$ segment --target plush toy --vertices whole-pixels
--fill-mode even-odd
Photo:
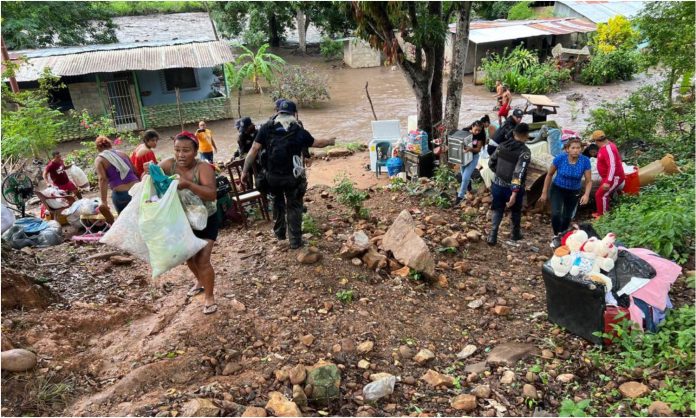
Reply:
[[[592,253],[595,255],[594,260],[595,266],[590,270],[597,273],[601,270],[607,272],[611,271],[614,267],[614,260],[606,256],[609,255],[609,248],[607,242],[603,241],[591,236],[582,246],[581,251],[585,253]]]
[[[559,277],[563,277],[569,273],[573,262],[573,259],[570,254],[570,251],[567,246],[561,246],[556,249],[550,263],[555,275]]]
[[[564,237],[565,241],[562,245],[566,245],[569,249],[571,253],[579,251],[583,245],[588,239],[587,233],[581,230],[575,230],[570,233]]]
[[[618,246],[615,244],[616,238],[615,234],[609,232],[601,241],[600,248],[601,246],[601,256],[611,259],[615,262],[618,258]]]
[[[603,285],[605,288],[605,303],[612,305],[618,305],[616,300],[611,292],[613,286],[610,278],[603,274],[599,273],[592,273],[587,277],[591,281]]]
[[[581,274],[587,274],[595,272],[599,274],[599,268],[596,262],[596,255],[591,252],[577,251],[579,252],[571,253],[571,257],[573,257],[573,262],[569,273],[573,276],[577,276]]]

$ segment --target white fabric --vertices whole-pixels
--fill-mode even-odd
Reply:
[[[99,155],[107,160],[110,164],[116,168],[119,173],[121,180],[125,179],[131,169],[129,165],[113,150],[107,150],[100,153]]]
[[[1,233],[3,233],[13,225],[16,219],[14,213],[3,204],[0,204],[1,208]]]
[[[67,170],[67,174],[70,180],[79,188],[89,188],[89,184],[87,176],[82,169],[75,165],[73,165]]]

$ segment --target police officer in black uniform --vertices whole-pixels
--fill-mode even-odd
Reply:
[[[336,144],[334,139],[325,140],[313,138],[311,134],[297,123],[297,109],[295,103],[291,101],[284,101],[279,106],[278,115],[272,120],[266,123],[260,128],[253,145],[246,158],[242,176],[242,183],[247,178],[258,153],[263,149],[266,153],[265,159],[262,163],[269,192],[273,195],[274,234],[278,240],[285,240],[289,229],[290,249],[296,249],[302,247],[302,218],[303,198],[307,188],[307,184],[302,155],[303,148],[314,147],[321,148]]]
[[[511,116],[507,118],[501,127],[496,130],[492,138],[490,138],[489,143],[487,147],[487,151],[490,157],[494,154],[496,148],[509,140],[513,140],[513,131],[518,124],[521,123],[524,113],[521,109],[514,109]]]

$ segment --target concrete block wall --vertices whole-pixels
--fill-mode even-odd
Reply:
[[[74,83],[68,84],[69,91],[75,110],[79,112],[85,108],[90,114],[100,114],[104,113],[105,106],[108,111],[108,103],[102,103],[97,87],[97,83],[93,82],[83,82],[81,83]],[[102,82],[102,95],[106,101],[108,96],[105,87]]]
[[[184,103],[181,104],[181,117],[185,124],[195,123],[201,120],[216,120],[233,118],[233,113],[228,98],[223,97],[209,99]],[[165,104],[163,105],[144,106],[145,119],[147,128],[158,128],[180,125],[179,114],[176,104]]]
[[[366,42],[362,40],[355,39],[351,40],[347,40],[344,46],[344,62],[352,68],[360,68],[377,67],[381,65],[381,52],[373,48]]]

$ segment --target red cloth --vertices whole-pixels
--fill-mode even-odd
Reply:
[[[613,142],[609,142],[599,150],[597,158],[597,169],[601,179],[601,184],[608,183],[612,183],[615,178],[619,178],[621,183],[625,177],[623,169],[622,162],[619,152],[616,146]]]
[[[62,188],[67,185],[70,181],[65,170],[64,162],[57,162],[52,160],[47,164],[46,170],[48,173],[51,180],[58,188]]]
[[[70,181],[68,181],[68,183],[60,185],[56,185],[57,188],[64,191],[69,192],[73,192],[78,190],[78,189],[75,185],[75,184]]]
[[[144,171],[144,163],[149,162],[157,164],[156,156],[152,150],[148,150],[145,154],[139,157],[136,154],[137,149],[131,154],[130,159],[134,167],[135,172],[138,177],[141,178]]]
[[[507,117],[510,110],[510,104],[509,102],[503,105],[502,105],[498,113],[498,116]]]

